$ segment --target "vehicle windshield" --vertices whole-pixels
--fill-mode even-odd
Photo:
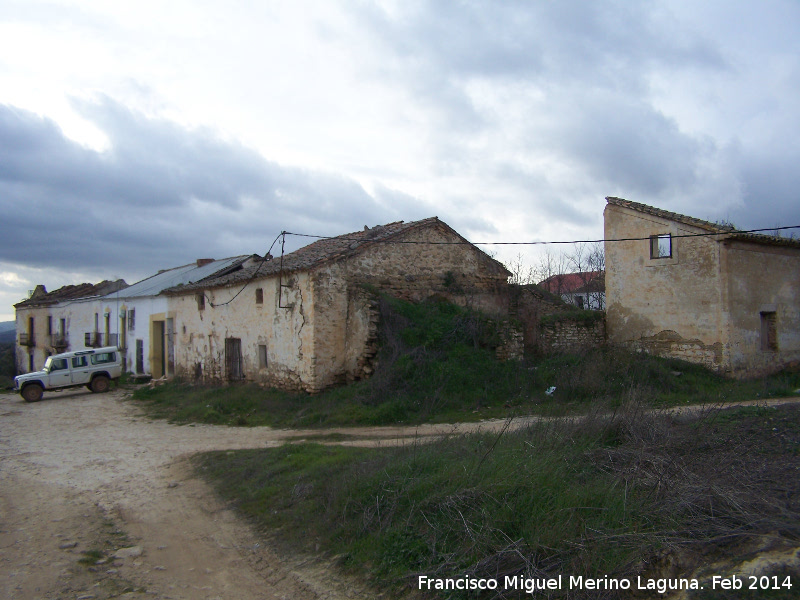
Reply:
[[[67,358],[59,358],[47,357],[43,370],[48,373],[55,371],[68,369]]]

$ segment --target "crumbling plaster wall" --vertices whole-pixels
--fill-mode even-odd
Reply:
[[[667,355],[703,364],[722,371],[727,363],[726,348],[728,331],[723,282],[720,275],[720,244],[708,237],[672,238],[672,258],[650,258],[649,236],[669,234],[675,235],[706,233],[701,229],[614,205],[607,205],[605,211],[605,239],[646,238],[630,241],[605,243],[606,267],[607,332],[609,342],[628,346],[661,355]]]
[[[372,360],[377,352],[377,325],[379,317],[376,297],[357,283],[348,282],[342,274],[348,269],[341,263],[331,263],[314,270],[312,278],[314,293],[315,315],[314,332],[315,338],[314,391],[319,391],[333,384],[360,379],[372,373]]]
[[[286,389],[308,390],[314,387],[313,297],[308,273],[283,275],[284,288],[279,290],[279,277],[257,279],[249,283],[240,295],[224,306],[241,288],[244,283],[238,283],[226,288],[203,290],[207,297],[205,308],[199,311],[195,292],[170,297],[170,307],[176,314],[176,369],[180,376],[209,382],[226,380],[225,338],[237,338],[241,340],[242,364],[243,376],[247,380]],[[264,369],[260,366],[259,345],[267,346],[267,364]],[[263,296],[263,303],[256,302],[256,291],[261,288]]]
[[[791,363],[800,361],[800,249],[761,245],[739,241],[728,241],[723,244],[723,272],[728,283],[730,342],[730,367],[733,374],[754,375],[775,371]],[[775,312],[777,321],[777,350],[762,350],[761,312]]]

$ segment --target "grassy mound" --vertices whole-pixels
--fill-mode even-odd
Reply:
[[[499,339],[498,324],[482,315],[445,302],[410,303],[386,297],[381,298],[380,350],[374,375],[368,380],[327,390],[319,395],[296,394],[250,385],[207,387],[173,383],[152,389],[139,389],[133,397],[142,401],[151,415],[176,421],[234,425],[266,425],[288,427],[466,421],[504,417],[514,414],[564,414],[585,411],[598,406],[612,408],[631,398],[646,398],[654,405],[674,405],[745,400],[790,394],[800,386],[800,374],[785,374],[748,382],[730,381],[697,365],[609,348],[592,349],[580,354],[558,355],[503,362],[496,359],[495,350]],[[555,387],[553,395],[545,393]]]
[[[730,409],[710,412],[693,421],[653,414],[628,406],[611,416],[549,420],[518,431],[454,436],[429,444],[411,443],[402,448],[376,449],[300,444],[265,450],[209,453],[198,459],[198,469],[288,553],[323,551],[339,557],[340,564],[398,593],[416,588],[419,575],[447,578],[495,578],[503,587],[506,577],[542,578],[564,576],[631,578],[707,577],[702,567],[720,561],[732,567],[768,542],[772,548],[795,547],[800,539],[800,407]],[[504,595],[443,593],[432,598],[530,598],[524,590],[504,590]],[[624,593],[563,592],[552,597],[595,598],[631,597]],[[754,597],[791,598],[798,588],[781,587],[770,592],[758,591]],[[800,586],[796,572],[782,574],[780,585],[788,574]]]

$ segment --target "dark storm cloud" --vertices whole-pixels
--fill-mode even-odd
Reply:
[[[791,5],[769,4],[750,20],[754,29],[742,28],[752,5],[715,4],[699,6],[621,2],[494,2],[489,11],[484,2],[416,2],[402,3],[402,11],[389,11],[375,4],[361,5],[353,13],[381,52],[380,73],[408,91],[409,99],[432,111],[429,136],[433,173],[481,172],[485,185],[499,190],[516,184],[518,189],[505,195],[504,208],[521,211],[533,230],[539,215],[547,215],[569,226],[597,222],[604,195],[617,195],[707,218],[725,218],[726,214],[739,215],[743,226],[763,220],[765,202],[777,223],[798,220],[796,165],[800,157],[796,142],[760,139],[765,130],[797,133],[798,99],[790,80],[799,74],[795,39],[785,35],[799,15]],[[658,106],[655,82],[668,86],[676,78],[700,115],[707,111],[712,120],[726,114],[738,116],[717,138],[697,127],[688,127]],[[480,135],[491,136],[507,123],[506,107],[513,108],[519,135],[507,143],[502,154],[472,142]],[[572,176],[557,177],[526,157],[545,157],[571,170]],[[748,85],[775,66],[777,87]],[[705,97],[692,89],[692,82],[701,83],[716,82],[721,87]],[[753,69],[742,58],[767,61]],[[776,47],[769,37],[772,30],[783,37]],[[481,93],[493,96],[487,107],[481,104]],[[764,161],[764,148],[778,149]],[[735,128],[757,122],[751,131]],[[742,43],[753,52],[742,55]],[[721,22],[718,31],[707,23]],[[761,114],[746,114],[752,106]]]
[[[96,104],[80,104],[79,111],[106,134],[110,143],[107,151],[99,152],[85,148],[65,137],[57,125],[30,112],[0,105],[0,204],[4,223],[0,251],[3,261],[40,267],[107,268],[144,275],[155,269],[185,263],[202,256],[218,257],[264,251],[281,229],[332,235],[360,228],[364,222],[375,224],[387,219],[386,212],[354,181],[338,176],[280,166],[238,143],[225,141],[206,130],[186,130],[173,123],[148,118],[128,110],[107,98]]]

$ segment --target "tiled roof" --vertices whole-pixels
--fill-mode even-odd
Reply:
[[[583,272],[554,275],[544,280],[538,284],[540,287],[553,294],[582,293],[604,291],[604,272],[600,271],[592,271],[590,272]]]
[[[74,285],[67,285],[50,292],[46,292],[43,286],[37,286],[34,295],[30,298],[14,305],[17,308],[33,306],[42,306],[51,305],[63,301],[75,300],[102,296],[129,287],[124,280],[120,279],[115,281],[106,280],[95,284],[85,283]]]
[[[212,287],[222,287],[247,281],[255,277],[264,277],[278,274],[281,270],[285,273],[309,270],[325,263],[337,261],[362,252],[366,249],[391,240],[413,230],[433,226],[443,227],[469,245],[469,242],[436,217],[431,217],[420,221],[408,222],[399,221],[331,238],[321,239],[283,256],[282,264],[279,256],[266,261],[256,261],[251,265],[235,272],[212,278],[208,278],[201,283],[186,285],[166,290],[167,293],[179,293]],[[498,269],[506,270],[504,266],[487,255],[481,250],[473,246],[475,250],[484,254],[487,260],[497,264]]]
[[[692,217],[660,209],[647,205],[615,197],[605,197],[608,204],[615,205],[698,228],[713,233],[725,234],[713,238],[719,241],[733,239],[768,245],[776,245],[800,248],[800,239],[788,238],[784,237],[742,232],[729,225],[721,225]]]

